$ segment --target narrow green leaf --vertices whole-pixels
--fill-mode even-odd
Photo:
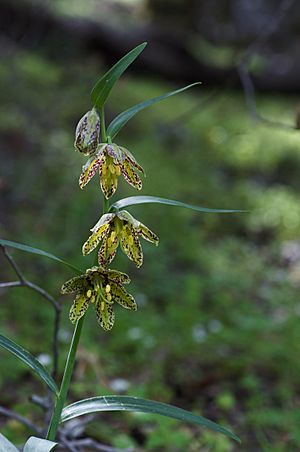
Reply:
[[[128,53],[121,59],[108,71],[97,81],[93,88],[91,92],[91,98],[93,105],[99,108],[103,107],[108,97],[110,92],[114,85],[120,77],[129,66],[138,56],[143,50],[146,47],[147,43],[142,43],[133,49]]]
[[[12,353],[22,361],[34,371],[48,386],[54,393],[58,394],[58,389],[54,381],[42,364],[30,353],[22,347],[17,344],[8,338],[0,334],[0,346]]]
[[[48,440],[35,437],[30,437],[26,443],[24,447],[23,452],[48,452],[52,450],[57,444],[57,443]]]
[[[114,138],[124,125],[135,115],[142,110],[146,108],[167,98],[180,93],[197,85],[202,83],[200,81],[195,83],[191,84],[182,88],[162,95],[140,103],[128,109],[120,114],[112,121],[107,129],[107,134],[112,138]]]
[[[110,210],[117,210],[122,209],[128,206],[142,204],[151,203],[155,203],[181,207],[201,212],[212,213],[236,213],[247,212],[243,210],[221,209],[215,209],[207,208],[199,206],[192,205],[174,200],[152,196],[133,196],[131,197],[124,198],[118,201],[111,205]]]
[[[18,449],[4,436],[0,433],[0,452],[18,452]]]
[[[199,416],[185,410],[167,404],[135,397],[123,396],[116,396],[106,396],[94,397],[78,401],[64,408],[62,413],[61,422],[64,422],[79,416],[90,413],[106,411],[127,411],[149,413],[157,414],[186,422],[190,422],[210,429],[216,432],[221,433],[239,442],[241,441],[235,434],[221,426],[201,416]]]
[[[81,275],[82,271],[68,262],[63,260],[52,254],[47,252],[27,245],[2,239],[0,239],[0,246],[8,247],[13,248],[30,253],[43,256],[44,257],[46,257],[63,264],[74,270]]]

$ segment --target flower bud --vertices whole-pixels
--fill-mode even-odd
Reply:
[[[86,155],[93,154],[96,150],[98,146],[99,142],[100,126],[100,119],[98,114],[95,108],[91,109],[93,110],[87,112],[80,120],[76,128],[74,145],[75,149],[82,153]]]

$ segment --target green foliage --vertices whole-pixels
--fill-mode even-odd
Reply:
[[[145,272],[138,272],[121,254],[117,256],[119,266],[135,274],[134,290],[140,308],[134,315],[118,310],[118,331],[109,337],[88,325],[95,321],[87,315],[72,401],[96,393],[114,393],[109,383],[121,378],[129,382],[126,394],[155,399],[200,412],[218,422],[224,418],[243,439],[242,449],[286,452],[300,449],[298,404],[300,366],[297,359],[299,348],[299,299],[300,269],[299,244],[300,224],[292,218],[299,209],[299,133],[256,126],[249,119],[242,96],[229,91],[205,101],[208,92],[203,88],[197,97],[187,93],[136,116],[122,132],[122,136],[147,171],[144,192],[168,198],[188,200],[192,204],[245,208],[251,213],[236,216],[198,215],[186,209],[160,209],[154,205],[132,207],[142,221],[162,238],[157,250],[145,244]],[[2,183],[4,198],[10,206],[2,217],[1,236],[47,249],[84,269],[89,259],[78,256],[77,246],[86,239],[86,230],[99,218],[100,207],[94,196],[99,190],[96,180],[85,193],[74,190],[79,166],[85,162],[81,155],[72,152],[74,125],[84,109],[82,100],[88,96],[88,85],[102,69],[93,61],[83,69],[77,61],[64,68],[39,56],[46,77],[50,67],[55,75],[41,94],[27,72],[20,70],[25,54],[10,59],[0,72],[2,105],[0,127],[4,157]],[[177,428],[162,421],[149,420],[149,426],[142,428],[139,416],[123,415],[121,423],[109,418],[93,424],[90,431],[102,441],[115,441],[148,450],[147,441],[160,441],[155,432],[162,428],[170,451],[174,449],[173,434],[183,429],[182,435],[192,439],[190,449],[220,451],[234,447],[226,437],[184,426]],[[50,347],[52,314],[34,293],[25,299],[21,289],[12,289],[1,295],[0,315],[5,334],[13,336],[36,356]],[[111,92],[109,117],[144,99],[173,88],[162,83],[125,77],[121,85]],[[13,255],[29,279],[44,285],[54,295],[58,296],[60,283],[70,277],[70,271],[46,259],[40,259],[15,251]],[[4,351],[0,357],[5,379],[1,377],[1,394],[8,406],[19,406],[10,382],[20,386],[22,403],[35,388],[35,380]],[[288,122],[293,122],[294,100],[272,96],[258,97],[258,108],[268,117]],[[67,321],[69,303],[65,299],[62,317],[64,324],[60,338],[63,356],[72,331]],[[5,434],[11,439],[16,433],[15,426],[7,423]],[[132,192],[123,183],[120,198],[131,196]],[[14,279],[13,275],[2,265],[3,279]],[[28,52],[26,58],[37,58]],[[45,99],[42,106],[36,100]]]

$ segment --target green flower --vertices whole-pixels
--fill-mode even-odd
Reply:
[[[123,284],[127,284],[131,281],[127,274],[114,270],[105,269],[95,266],[86,270],[85,274],[72,278],[64,283],[61,290],[62,294],[77,293],[69,315],[71,322],[74,323],[84,315],[88,308],[90,303],[94,305],[96,312],[97,319],[102,328],[107,331],[111,329],[114,325],[115,315],[113,309],[113,304],[117,302],[126,309],[137,310],[137,306],[133,297],[124,289]]]
[[[96,173],[98,170],[100,175],[100,183],[102,191],[106,199],[110,198],[115,192],[117,188],[119,176],[122,174],[125,180],[136,189],[140,190],[142,187],[142,182],[135,170],[136,169],[144,174],[144,171],[129,151],[123,147],[114,144],[100,143],[96,152],[87,162],[83,167],[82,170],[79,181],[79,185],[81,189],[87,184]]]
[[[116,213],[111,213],[103,215],[97,223],[91,230],[92,234],[84,244],[82,250],[84,255],[88,254],[96,248],[98,244],[102,241],[98,256],[99,258],[99,264],[105,267],[112,261],[116,253],[119,244],[126,255],[139,267],[143,264],[143,255],[142,248],[140,243],[139,236],[152,243],[158,245],[159,241],[158,237],[149,229],[143,224],[135,219],[126,211],[121,211]]]
[[[87,155],[93,154],[97,149],[99,143],[100,125],[100,119],[98,114],[95,108],[91,109],[93,110],[87,112],[81,119],[78,124],[76,128],[74,145],[75,149],[84,154]]]

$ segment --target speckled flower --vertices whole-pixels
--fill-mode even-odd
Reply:
[[[115,192],[117,188],[119,176],[122,174],[125,180],[136,189],[140,190],[142,187],[142,182],[135,170],[136,169],[141,172],[144,173],[143,169],[128,150],[123,147],[113,144],[101,143],[96,152],[87,162],[82,168],[82,172],[80,176],[79,183],[80,188],[84,187],[98,171],[100,175],[100,183],[102,191],[106,199],[110,198]]]
[[[124,253],[139,267],[143,264],[143,255],[142,248],[140,243],[139,236],[152,243],[158,245],[159,241],[158,237],[149,229],[143,224],[132,217],[128,212],[123,210],[116,213],[111,213],[103,215],[97,223],[91,230],[92,234],[84,244],[82,250],[84,255],[88,254],[96,248],[100,241],[102,242],[98,255],[100,265],[107,266],[113,259],[116,253],[119,242]]]
[[[70,319],[73,324],[84,315],[88,308],[90,303],[94,305],[98,322],[104,330],[111,330],[114,324],[115,316],[113,309],[113,304],[117,302],[126,309],[137,310],[137,306],[133,297],[124,289],[123,284],[127,284],[131,281],[127,274],[114,270],[105,269],[95,266],[86,270],[85,274],[72,278],[64,283],[61,290],[62,294],[76,293],[75,299],[70,311]]]
[[[84,154],[87,155],[93,154],[97,149],[99,143],[100,125],[100,119],[98,114],[95,108],[91,109],[93,110],[87,112],[80,120],[76,128],[74,145],[75,149]]]

